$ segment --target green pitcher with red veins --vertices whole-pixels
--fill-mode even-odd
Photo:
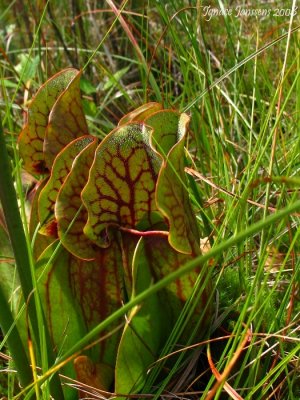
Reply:
[[[157,103],[145,104],[122,118],[117,127],[101,141],[89,133],[81,102],[79,85],[81,72],[70,68],[53,76],[41,87],[29,105],[27,122],[19,138],[18,145],[24,168],[31,174],[42,176],[31,208],[30,231],[34,241],[33,251],[36,262],[42,302],[55,350],[61,355],[88,332],[131,298],[150,287],[154,283],[200,254],[198,225],[190,201],[185,173],[185,143],[190,116],[163,107]],[[157,359],[185,304],[192,294],[199,272],[194,270],[146,300],[121,320],[112,325],[95,345],[64,367],[64,374],[96,388],[119,393],[137,393],[143,386],[149,366]],[[203,311],[207,305],[209,287],[206,286],[187,326],[178,341],[183,345],[199,319],[203,318]],[[204,334],[208,322],[201,323],[197,340]],[[66,388],[66,398],[75,398],[72,390]]]

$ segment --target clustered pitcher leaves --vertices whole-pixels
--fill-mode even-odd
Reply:
[[[79,85],[81,72],[70,68],[55,75],[41,87],[29,105],[27,122],[19,138],[19,149],[24,168],[33,175],[42,175],[32,205],[30,227],[40,282],[41,296],[54,347],[61,353],[128,300],[191,259],[200,254],[198,225],[191,205],[185,174],[185,145],[189,116],[163,107],[157,103],[145,104],[122,118],[117,127],[101,141],[88,133],[88,126],[82,109]],[[198,274],[194,271],[179,279],[132,311],[125,321],[119,321],[106,332],[106,337],[65,368],[67,375],[76,376],[80,381],[105,390],[113,389],[118,393],[136,391],[142,387],[149,365],[156,359],[184,305],[193,290]],[[205,291],[195,312],[196,319],[208,299]],[[60,244],[61,248],[56,257],[52,256]]]

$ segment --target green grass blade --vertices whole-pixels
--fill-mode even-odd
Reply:
[[[40,337],[35,303],[30,299],[31,295],[34,291],[33,282],[31,275],[31,268],[28,247],[21,220],[17,201],[17,197],[12,178],[10,165],[6,149],[6,145],[2,125],[0,120],[0,169],[1,173],[0,188],[0,197],[5,217],[9,235],[12,246],[24,298],[27,303],[29,316],[32,328],[33,334],[37,343]],[[57,398],[63,399],[63,394],[57,377],[52,382],[53,395]],[[48,352],[48,359],[51,364],[55,360],[52,353],[49,334],[47,336]]]
[[[18,331],[16,325],[14,325],[14,319],[11,313],[10,308],[3,293],[0,287],[0,306],[1,310],[0,317],[0,325],[2,330],[5,335],[9,333],[7,337],[7,344],[15,365],[18,372],[19,377],[21,385],[25,386],[29,385],[32,381],[32,372],[28,360],[25,349],[24,348]],[[14,326],[11,330],[12,324]]]

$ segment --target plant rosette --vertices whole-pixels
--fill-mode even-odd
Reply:
[[[33,252],[37,262],[37,270],[41,298],[54,347],[61,354],[70,348],[88,332],[131,298],[144,291],[157,281],[200,254],[198,226],[190,200],[185,172],[185,143],[190,119],[187,114],[168,109],[157,103],[148,103],[124,116],[116,128],[101,141],[89,133],[81,102],[79,83],[82,72],[69,68],[53,76],[41,87],[29,105],[27,122],[19,138],[18,145],[24,169],[35,176],[41,176],[31,208],[30,233],[34,240]],[[130,312],[125,321],[119,321],[83,355],[76,358],[74,363],[65,366],[64,373],[84,383],[103,390],[113,389],[116,393],[135,393],[143,387],[149,367],[157,358],[184,306],[194,291],[199,271],[194,271],[177,280]],[[206,325],[203,311],[206,306],[209,290],[207,286],[203,291],[193,313],[179,339],[183,344],[199,319],[203,321],[198,328],[197,338],[202,336]]]

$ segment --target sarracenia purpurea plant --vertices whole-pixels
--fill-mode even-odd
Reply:
[[[116,127],[102,141],[90,134],[82,107],[79,87],[81,72],[70,67],[54,75],[40,88],[28,107],[27,122],[19,138],[18,146],[24,169],[38,179],[34,190],[35,194],[31,204],[29,226],[36,283],[35,287],[48,331],[49,363],[58,355],[66,352],[92,329],[127,302],[189,261],[200,255],[200,235],[190,198],[184,169],[186,165],[185,144],[189,121],[187,114],[164,108],[160,103],[148,103],[124,116]],[[113,390],[118,393],[138,392],[143,385],[148,368],[157,358],[185,304],[195,290],[199,269],[195,268],[146,299],[127,314],[126,319],[116,321],[104,332],[105,338],[64,365],[62,370],[65,375],[102,390]],[[200,285],[200,293],[193,314],[178,337],[178,343],[186,343],[191,332],[196,329],[196,339],[203,337],[209,323],[208,301],[211,289],[209,283]],[[17,325],[24,344],[27,339],[27,323],[23,312]],[[74,398],[74,391],[66,387],[64,397],[70,399]],[[28,290],[23,291],[23,299],[30,304]],[[35,353],[38,367],[41,356],[37,347]],[[28,316],[33,327],[33,317],[32,312]]]

